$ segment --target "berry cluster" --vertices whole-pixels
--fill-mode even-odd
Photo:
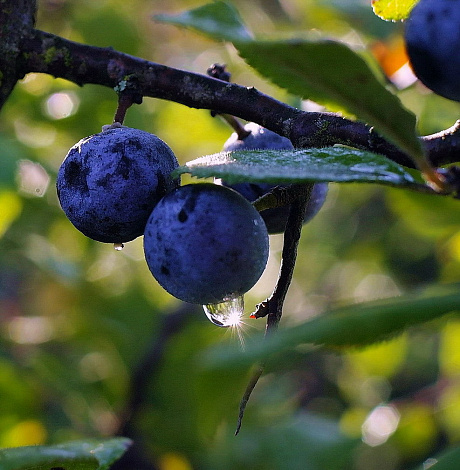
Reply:
[[[144,234],[145,257],[151,273],[163,288],[178,299],[197,304],[215,304],[243,295],[257,282],[265,268],[269,253],[268,233],[284,232],[289,206],[258,213],[251,202],[271,189],[273,185],[247,183],[230,187],[209,183],[180,185],[179,179],[171,178],[171,173],[179,165],[172,151],[160,138],[146,132],[118,125],[108,126],[100,133],[83,139],[70,149],[58,172],[57,193],[62,209],[75,227],[88,237],[101,242],[121,244]],[[272,149],[292,148],[290,141],[254,124],[248,124],[248,136],[242,140],[232,136],[224,146],[225,150],[260,148]],[[307,221],[320,209],[326,196],[327,184],[317,184],[305,217]]]

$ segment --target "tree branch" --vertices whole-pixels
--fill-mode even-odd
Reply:
[[[20,76],[17,67],[17,60],[21,52],[20,44],[24,38],[29,36],[33,30],[35,21],[36,5],[36,0],[2,0],[0,3],[0,109],[7,100],[17,81]]]
[[[117,435],[131,438],[134,442],[132,447],[113,465],[112,470],[134,469],[139,470],[158,470],[156,466],[147,455],[145,437],[139,434],[135,422],[142,410],[149,395],[148,390],[162,366],[166,350],[170,340],[186,326],[189,321],[196,317],[198,312],[202,308],[193,304],[181,303],[175,311],[165,314],[161,321],[156,338],[152,341],[137,365],[132,371],[130,390],[125,408],[120,415],[120,425]]]
[[[22,50],[19,59],[19,72],[23,75],[30,72],[46,73],[80,84],[95,84],[114,88],[124,81],[135,80],[139,93],[146,97],[152,97],[176,102],[190,107],[213,110],[219,113],[233,115],[248,121],[253,121],[279,134],[288,137],[298,148],[321,147],[342,144],[383,154],[397,163],[413,168],[414,164],[408,156],[375,132],[373,128],[364,123],[346,119],[332,113],[313,113],[301,111],[260,92],[254,88],[245,87],[200,74],[179,70],[122,53],[109,48],[103,48],[77,43],[43,31],[34,30],[32,35],[26,37],[20,46]],[[427,150],[431,162],[436,166],[460,161],[460,130],[457,124],[442,133],[421,138]]]

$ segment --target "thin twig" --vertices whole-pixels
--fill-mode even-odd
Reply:
[[[292,185],[293,194],[298,193],[298,197],[292,202],[286,226],[284,237],[281,266],[278,280],[275,288],[271,296],[266,300],[257,306],[256,311],[250,316],[253,318],[259,318],[267,316],[274,315],[280,319],[283,303],[291,281],[297,255],[297,248],[301,233],[306,208],[312,191],[313,183]],[[272,324],[273,320],[269,322]]]
[[[303,224],[304,217],[307,205],[310,199],[313,183],[308,184],[294,185],[298,195],[291,205],[284,235],[281,266],[279,276],[274,290],[271,296],[265,301],[258,305],[256,311],[250,316],[253,318],[260,318],[267,315],[267,323],[265,337],[275,332],[280,322],[285,298],[291,283],[297,255],[297,250]],[[239,433],[247,404],[252,393],[265,368],[265,362],[259,363],[246,388],[240,403],[236,430],[235,435]]]
[[[297,255],[297,250],[302,228],[307,205],[310,199],[313,183],[295,186],[299,189],[303,189],[303,191],[295,201],[291,205],[285,231],[280,272],[277,284],[273,293],[269,301],[269,311],[267,321],[267,333],[276,328],[281,318],[284,301],[291,282],[295,266]]]
[[[242,424],[242,420],[244,416],[245,409],[251,395],[255,387],[263,373],[265,368],[265,363],[260,363],[257,367],[250,379],[243,396],[240,402],[239,411],[236,430],[235,431],[235,437],[239,433]]]

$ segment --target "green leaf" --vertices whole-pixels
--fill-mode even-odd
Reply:
[[[113,439],[97,441],[76,441],[54,446],[28,446],[4,449],[0,449],[0,470],[49,470],[54,468],[58,469],[73,470],[107,470],[117,460],[123,455],[131,444],[131,440],[124,438],[113,438]]]
[[[84,450],[96,456],[99,463],[99,467],[98,470],[106,470],[125,453],[132,444],[131,440],[127,438],[113,438],[105,441],[84,442],[76,443],[76,446],[81,445]]]
[[[268,78],[291,93],[325,105],[336,104],[359,119],[373,126],[385,137],[418,161],[425,159],[421,144],[416,134],[416,120],[415,115],[403,107],[398,97],[392,93],[380,82],[364,59],[343,43],[328,40],[313,42],[301,40],[266,42],[254,41],[237,43],[236,46],[241,56],[262,75]]]
[[[388,21],[398,21],[406,19],[412,9],[419,0],[372,0],[372,6],[375,14],[381,18]]]
[[[199,158],[189,162],[178,169],[176,173],[189,173],[197,177],[219,177],[230,183],[246,181],[261,182],[282,182],[295,183],[313,181],[355,182],[376,183],[404,187],[419,187],[412,176],[401,166],[381,155],[345,147],[337,146],[335,147],[287,150],[259,150],[224,152]]]
[[[319,415],[302,410],[286,419],[283,415],[283,411],[277,410],[273,403],[273,397],[268,397],[266,407],[271,407],[271,411],[267,411],[262,425],[255,426],[249,421],[243,425],[242,431],[236,440],[229,432],[224,439],[217,440],[216,444],[210,447],[207,457],[209,464],[206,468],[219,469],[249,469],[330,470],[340,470],[353,468],[352,462],[359,440],[347,437],[341,431],[337,422]],[[252,443],[248,452],[248,442]],[[289,458],[289,465],[285,464]],[[280,404],[281,408],[286,404]]]
[[[405,296],[400,298],[382,301],[364,303],[345,307],[322,315],[300,325],[280,330],[275,334],[263,339],[259,335],[246,342],[246,349],[244,353],[228,347],[219,347],[211,351],[203,360],[208,367],[215,368],[223,368],[233,366],[245,366],[275,353],[285,352],[294,348],[301,344],[309,343],[334,347],[356,347],[374,343],[401,332],[408,327],[429,321],[448,313],[460,310],[460,295],[457,285],[453,291],[440,295],[427,297],[421,296]]]
[[[210,36],[215,39],[230,41],[244,41],[252,39],[252,34],[249,29],[245,26],[238,12],[230,3],[223,1],[216,1],[216,2],[204,5],[195,9],[176,15],[169,15],[163,14],[154,16],[154,19],[163,22],[191,28],[197,30]]]
[[[437,470],[451,470],[456,468],[460,468],[460,446],[442,453],[435,458],[435,463],[429,466],[430,469]],[[417,467],[417,470],[424,470],[427,468],[426,465],[421,465],[423,466]]]

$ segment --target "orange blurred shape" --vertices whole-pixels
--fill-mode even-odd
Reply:
[[[384,72],[389,78],[404,65],[409,61],[405,47],[404,41],[402,37],[398,36],[390,39],[387,41],[377,41],[371,46],[371,51]]]

